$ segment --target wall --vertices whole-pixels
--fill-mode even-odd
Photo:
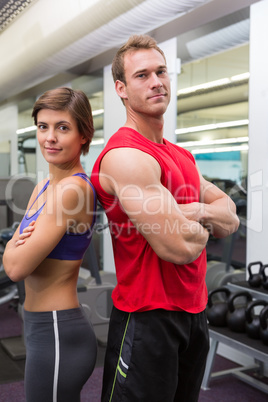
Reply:
[[[268,1],[264,0],[251,6],[250,31],[250,73],[249,96],[249,144],[248,167],[248,219],[247,242],[247,263],[258,260],[268,263],[267,247],[268,241],[268,211],[267,207],[268,203],[268,129],[268,82],[267,78],[268,64],[268,56],[263,45],[263,38],[267,37],[268,33],[267,14],[268,16]]]
[[[250,72],[249,95],[249,141],[248,164],[248,205],[247,228],[247,264],[253,261],[260,260],[264,263],[268,263],[267,247],[268,241],[268,210],[267,208],[268,202],[268,115],[267,111],[268,107],[268,82],[267,78],[268,64],[268,53],[264,51],[263,38],[267,37],[268,33],[267,14],[268,16],[268,0],[263,0],[251,6],[250,17]],[[240,364],[245,365],[253,363],[252,359],[247,356],[224,345],[220,345],[219,353],[228,358],[235,361]],[[264,371],[268,376],[268,368],[265,364]]]

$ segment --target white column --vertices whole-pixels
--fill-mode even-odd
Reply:
[[[108,140],[121,126],[125,124],[126,118],[126,114],[125,107],[122,102],[120,97],[117,94],[115,90],[115,85],[112,76],[111,65],[107,65],[109,66],[104,67],[104,78],[103,82],[104,92],[104,139],[106,144]]]
[[[45,159],[44,158],[41,152],[39,144],[36,138],[36,182],[38,182],[42,180],[47,177],[48,177],[49,171],[49,166]]]
[[[37,137],[37,134],[36,136],[36,181],[37,183],[44,179],[44,178],[48,177],[49,171],[49,166],[42,154],[40,148]],[[36,98],[36,101],[42,94],[41,92]]]
[[[10,104],[0,108],[0,141],[10,141],[10,158],[11,176],[12,176],[18,173],[18,145],[17,136],[16,132],[18,128],[18,106],[15,104]]]
[[[109,138],[125,123],[126,119],[126,115],[125,108],[120,98],[116,93],[113,78],[112,79],[111,65],[105,66],[103,71],[104,77],[103,83],[104,91],[104,140],[106,145]],[[115,268],[114,261],[111,238],[110,233],[108,228],[103,233],[103,267],[104,271],[109,272],[115,272]],[[106,216],[104,216],[104,220],[107,222]]]
[[[263,0],[252,5],[250,11],[250,64],[249,97],[249,142],[248,165],[248,205],[247,228],[247,264],[251,262],[259,260],[264,263],[268,263],[267,249],[268,239],[268,132],[268,82],[267,78],[268,64],[268,56],[263,47],[263,38],[268,37],[268,26],[267,22],[268,8],[268,0]]]
[[[176,137],[175,133],[177,121],[177,79],[179,71],[178,72],[179,64],[177,58],[177,38],[173,38],[158,44],[160,48],[165,54],[166,59],[167,63],[168,71],[170,78],[171,92],[171,96],[170,103],[165,114],[164,119],[164,138],[173,143],[176,143]]]

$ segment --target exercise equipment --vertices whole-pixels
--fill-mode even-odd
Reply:
[[[225,287],[220,287],[209,292],[208,299],[207,309],[206,310],[209,323],[214,326],[222,327],[227,325],[227,320],[228,306],[227,302],[229,297],[231,293],[229,289]],[[213,301],[213,296],[216,294],[220,294],[218,293],[224,294],[226,299],[225,301],[221,301],[219,300]]]
[[[263,265],[260,272],[262,279],[262,285],[264,289],[268,290],[268,277],[265,272],[268,267],[268,264],[264,264],[266,265]]]
[[[22,301],[22,290],[24,293],[24,281],[15,283],[9,279],[4,270],[3,263],[0,269],[0,304],[10,302],[10,306],[14,308],[18,312],[20,317],[22,313],[22,306],[24,299],[24,295]],[[12,359],[17,360],[25,358],[25,347],[23,337],[13,337],[5,338],[0,341],[2,347],[9,355]],[[11,226],[1,230],[0,232],[0,236],[2,248],[2,254],[7,243],[12,237],[14,233],[19,225],[19,222],[14,222]]]
[[[240,291],[242,292],[237,292],[230,296],[228,302],[227,325],[232,331],[237,332],[245,332],[246,328],[246,319],[245,312],[247,307],[247,302],[251,302],[252,301],[252,297],[250,293],[246,291]],[[248,301],[246,302],[241,304],[236,304],[234,303],[235,299],[239,298],[240,297],[244,297]]]
[[[253,339],[260,339],[260,315],[258,314],[254,314],[254,308],[258,306],[266,306],[267,302],[263,300],[254,300],[249,303],[245,311],[246,321],[246,332],[249,337]]]
[[[248,264],[248,271],[249,275],[248,282],[250,286],[255,288],[260,287],[262,283],[262,279],[261,270],[263,265],[261,261],[256,261]],[[253,266],[258,266],[258,271],[257,273],[253,273],[252,267],[255,267]]]
[[[2,262],[2,258],[6,244],[10,240],[17,228],[19,224],[18,222],[14,222],[13,225],[7,228],[3,229],[0,230],[0,304],[3,304],[12,300],[17,296],[17,287],[15,283],[6,275]]]
[[[262,341],[265,345],[268,345],[268,306],[267,306],[263,308],[260,314],[260,337]]]
[[[207,264],[206,283],[208,291],[227,285],[229,283],[234,283],[246,280],[246,271],[245,266],[241,263],[232,260],[232,255],[237,233],[233,233],[233,234],[227,237],[223,241],[223,250],[222,257],[219,257],[211,255],[207,255]]]
[[[80,267],[77,291],[78,289],[78,298],[88,315],[94,328],[95,333],[99,344],[105,346],[107,342],[108,329],[112,307],[112,303],[111,294],[117,282],[115,273],[100,271],[96,255],[96,253],[92,240],[84,256],[84,263],[88,262],[89,269]]]

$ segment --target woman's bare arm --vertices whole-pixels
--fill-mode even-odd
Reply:
[[[83,199],[84,193],[78,183],[79,178],[66,178],[59,183],[56,190],[47,192],[46,210],[46,214],[40,214],[34,225],[34,231],[27,229],[24,237],[19,234],[19,227],[12,238],[7,244],[3,258],[3,262],[6,273],[15,282],[24,279],[32,273],[55,247],[58,243],[68,228],[70,220],[72,225],[74,221],[79,222],[84,212],[85,202],[81,202],[81,196]]]

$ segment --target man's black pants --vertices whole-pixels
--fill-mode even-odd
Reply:
[[[102,398],[102,402],[197,402],[206,363],[206,359],[209,348],[209,338],[206,315],[204,311],[198,314],[193,314],[180,311],[168,311],[160,309],[144,312],[130,313],[122,312],[114,307],[111,316],[104,370]]]

